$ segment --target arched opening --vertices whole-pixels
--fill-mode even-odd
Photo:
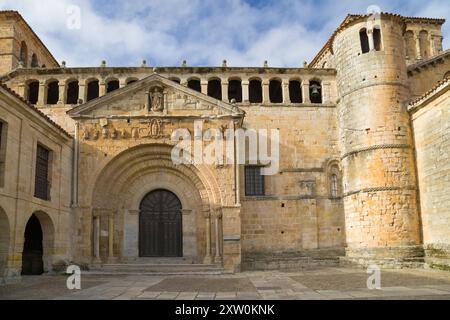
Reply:
[[[31,104],[35,104],[38,102],[39,92],[39,81],[35,80],[31,81],[30,81],[27,86],[27,101]]]
[[[96,79],[88,82],[87,88],[87,92],[86,101],[89,101],[98,97],[99,97],[99,81]]]
[[[363,54],[369,52],[370,48],[369,45],[369,41],[366,28],[362,28],[359,33],[360,39],[361,49]]]
[[[234,80],[229,80],[228,91],[228,97],[230,101],[233,99],[237,102],[239,103],[242,102],[242,87],[241,80],[237,79],[232,79]]]
[[[416,44],[413,31],[410,30],[405,33],[405,38],[406,54],[409,59],[415,59],[416,57]]]
[[[428,32],[424,30],[422,30],[419,34],[419,40],[420,52],[422,59],[428,58],[429,57],[430,49],[430,43],[428,37]]]
[[[109,80],[107,83],[107,87],[106,89],[107,93],[111,92],[115,90],[119,89],[119,80],[113,79],[115,80]]]
[[[170,80],[176,83],[180,84],[181,82],[181,80],[180,79],[175,77],[171,77]]]
[[[315,81],[310,81],[310,89],[309,87],[310,95],[310,99],[311,103],[322,103],[322,89],[321,84],[319,81],[313,80]]]
[[[214,98],[218,100],[222,100],[222,93],[221,84],[221,80],[217,79],[213,79],[208,81],[207,94],[209,96]]]
[[[67,84],[67,91],[66,104],[76,104],[78,103],[79,95],[79,84],[77,80],[73,80]]]
[[[271,103],[282,103],[283,100],[282,87],[281,81],[277,80],[270,80],[269,85],[269,98]]]
[[[190,79],[187,84],[188,88],[189,88],[196,91],[201,92],[201,85],[200,80],[196,79]]]
[[[373,39],[374,47],[375,51],[380,51],[381,49],[382,44],[381,41],[381,32],[380,28],[377,27],[373,29]]]
[[[300,81],[296,80],[293,80],[289,81],[289,91],[290,99],[291,103],[301,103],[302,101],[301,85]]]
[[[128,85],[138,81],[138,79],[136,78],[130,78],[126,80],[126,85]]]
[[[341,177],[339,168],[336,164],[332,164],[329,168],[329,188],[330,198],[339,198],[341,195],[341,189],[342,191],[341,184]]]
[[[39,67],[39,64],[37,56],[34,52],[31,59],[31,66],[32,68],[36,68]]]
[[[1,229],[0,236],[0,277],[5,276],[5,272],[7,268],[9,251],[10,235],[10,229],[8,217],[1,207],[0,208],[0,231]]]
[[[33,214],[28,221],[25,230],[25,238],[24,247],[22,255],[22,275],[38,275],[44,273],[43,252],[43,233],[41,225],[39,219]]]
[[[59,99],[59,82],[55,80],[56,81],[52,81],[47,84],[47,99],[46,104],[52,105],[57,103]]]
[[[28,51],[27,44],[23,41],[22,40],[21,44],[19,57],[21,62],[22,62],[23,66],[26,67],[28,66]]]
[[[161,189],[157,189],[147,194],[140,203],[139,228],[139,256],[144,257],[180,257],[183,255],[182,240],[182,217],[181,213],[182,207],[181,202],[175,194],[167,190]]]
[[[261,80],[255,79],[249,81],[249,102],[252,103],[262,103],[262,84]]]

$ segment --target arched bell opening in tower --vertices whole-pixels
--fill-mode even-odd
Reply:
[[[322,90],[321,83],[317,81],[311,81],[310,84],[310,99],[312,103],[322,103]]]

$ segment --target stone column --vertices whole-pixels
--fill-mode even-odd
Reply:
[[[37,104],[42,105],[44,105],[46,101],[46,83],[44,81],[40,81],[39,83],[39,87],[38,102]]]
[[[242,102],[247,103],[249,102],[249,81],[247,80],[241,82],[242,90]]]
[[[108,258],[110,261],[114,259],[114,215],[112,214],[107,218],[109,218],[108,223]]]
[[[207,95],[208,93],[208,81],[204,80],[201,80],[201,93]]]
[[[367,32],[368,39],[369,45],[369,49],[370,51],[374,51],[375,49],[374,44],[373,33],[373,29],[368,29]]]
[[[211,222],[210,211],[205,209],[204,214],[206,230],[206,249],[204,261],[204,264],[211,264],[212,262],[211,249]]]
[[[415,40],[417,56],[416,55],[417,60],[421,60],[422,58],[420,43],[419,36],[415,31],[414,36],[414,40]]]
[[[26,91],[26,87],[27,87],[25,83],[20,83],[18,86],[18,91],[17,93],[22,97],[24,98],[22,99],[28,100],[28,98],[26,94],[27,93]]]
[[[99,83],[99,95],[100,97],[105,95],[106,93],[106,82],[103,80],[102,79]]]
[[[262,92],[263,104],[266,104],[270,103],[269,85],[269,81],[267,80],[263,80],[262,83]]]
[[[302,99],[303,103],[311,103],[310,99],[310,95],[309,88],[310,84],[308,80],[304,80],[306,81],[302,81]]]
[[[100,254],[100,215],[99,217],[98,215],[93,217],[93,245],[94,263],[101,263]]]
[[[283,99],[283,103],[285,104],[289,104],[291,103],[290,99],[289,90],[289,82],[288,80],[284,80],[282,81]]]
[[[126,83],[126,79],[120,79],[119,82],[119,88],[122,88],[126,86],[127,85]]]
[[[221,224],[220,224],[222,216],[221,208],[216,208],[218,209],[215,209],[214,217],[215,221],[215,253],[214,262],[217,263],[222,263],[222,259],[220,247],[221,247]]]
[[[226,81],[222,80],[221,83],[222,97],[222,101],[226,102],[227,103],[229,102],[228,95],[228,81]]]
[[[330,82],[326,81],[328,82],[322,82],[322,103],[327,103],[331,101],[331,86]]]
[[[79,83],[79,94],[78,98],[79,98],[78,100],[82,99],[83,103],[86,102],[86,87],[85,83]]]
[[[65,87],[66,89],[65,83],[58,82],[59,93],[58,94],[58,100],[57,104],[64,104],[66,100],[65,96],[66,94]]]

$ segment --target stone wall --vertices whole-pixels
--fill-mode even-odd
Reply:
[[[44,271],[51,271],[55,265],[67,264],[70,260],[72,247],[70,237],[72,232],[70,210],[71,196],[72,160],[72,140],[67,135],[50,123],[29,106],[24,103],[2,88],[0,88],[0,119],[2,123],[2,135],[1,139],[2,151],[1,160],[2,166],[0,192],[0,217],[2,221],[1,253],[4,264],[0,266],[0,276],[12,277],[20,276],[21,269],[25,227],[31,215],[35,214],[39,221],[43,230],[44,250]],[[34,196],[35,188],[36,150],[38,142],[50,150],[50,200],[39,199]]]
[[[247,114],[244,123],[245,128],[260,129],[279,129],[280,137],[280,170],[278,174],[265,176],[265,196],[249,197],[245,195],[244,168],[241,168],[240,190],[242,207],[242,248],[244,261],[254,258],[263,259],[295,253],[299,256],[312,255],[311,251],[327,248],[343,248],[345,242],[344,227],[344,217],[341,194],[336,199],[330,196],[330,164],[334,162],[339,167],[339,154],[337,137],[336,110],[333,105],[315,107],[311,105],[299,107],[244,108]]]
[[[423,231],[423,240],[427,262],[433,267],[450,268],[450,198],[449,194],[450,182],[450,108],[449,81],[433,97],[410,107],[414,132],[416,151],[417,166],[420,195],[421,215]]]

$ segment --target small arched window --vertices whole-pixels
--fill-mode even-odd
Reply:
[[[214,98],[218,100],[222,100],[222,93],[221,84],[221,80],[218,79],[208,80],[207,91],[207,95]]]
[[[333,164],[329,169],[329,187],[330,197],[333,198],[337,198],[341,196],[341,188],[340,183],[341,185],[341,179],[339,167],[335,164]]]
[[[28,65],[28,49],[26,44],[23,40],[21,43],[20,51],[20,55],[19,56],[22,63],[24,67],[27,67]]]
[[[200,80],[196,79],[190,79],[187,84],[188,88],[189,88],[198,92],[201,92],[201,85]]]
[[[290,82],[289,80],[289,91],[290,99],[291,103],[301,103],[302,101],[301,85],[300,81],[295,80],[291,80]]]
[[[46,103],[50,105],[57,104],[57,103],[59,99],[59,82],[55,80],[56,81],[52,81],[47,84],[47,101]]]
[[[99,81],[96,79],[88,82],[87,89],[86,101],[89,101],[98,97],[99,97]]]
[[[31,104],[37,104],[39,95],[39,81],[35,80],[34,81],[30,81],[27,86],[27,101]]]
[[[31,59],[31,66],[32,68],[36,68],[39,67],[39,64],[37,56],[34,52]]]
[[[363,54],[366,53],[368,53],[370,49],[369,45],[369,41],[367,33],[367,29],[366,28],[362,28],[359,33],[360,39],[361,49]]]
[[[79,84],[77,80],[73,80],[67,84],[67,91],[66,104],[76,104],[78,103],[79,93]]]
[[[381,32],[380,28],[377,27],[373,29],[373,39],[374,47],[375,51],[381,51],[381,45],[382,47],[381,40]]]
[[[334,198],[338,197],[338,178],[337,174],[332,174],[331,177],[330,181],[331,183],[331,197]]]
[[[262,103],[262,84],[261,80],[255,79],[249,81],[249,102],[252,103]]]
[[[170,80],[176,83],[180,84],[181,82],[181,80],[179,78],[173,77],[171,78],[170,79]]]
[[[270,80],[269,85],[269,94],[270,102],[273,103],[281,103],[283,102],[283,98],[282,87],[281,81],[277,80]]]
[[[111,92],[115,90],[119,89],[119,80],[113,79],[115,80],[109,80],[107,83],[107,87],[106,89],[107,93]]]
[[[318,81],[310,81],[310,89],[309,87],[310,95],[310,99],[311,103],[322,103],[322,87],[320,82]]]
[[[235,80],[229,80],[228,93],[228,97],[230,101],[233,99],[237,102],[239,103],[242,102],[242,91],[241,80],[233,79]]]

